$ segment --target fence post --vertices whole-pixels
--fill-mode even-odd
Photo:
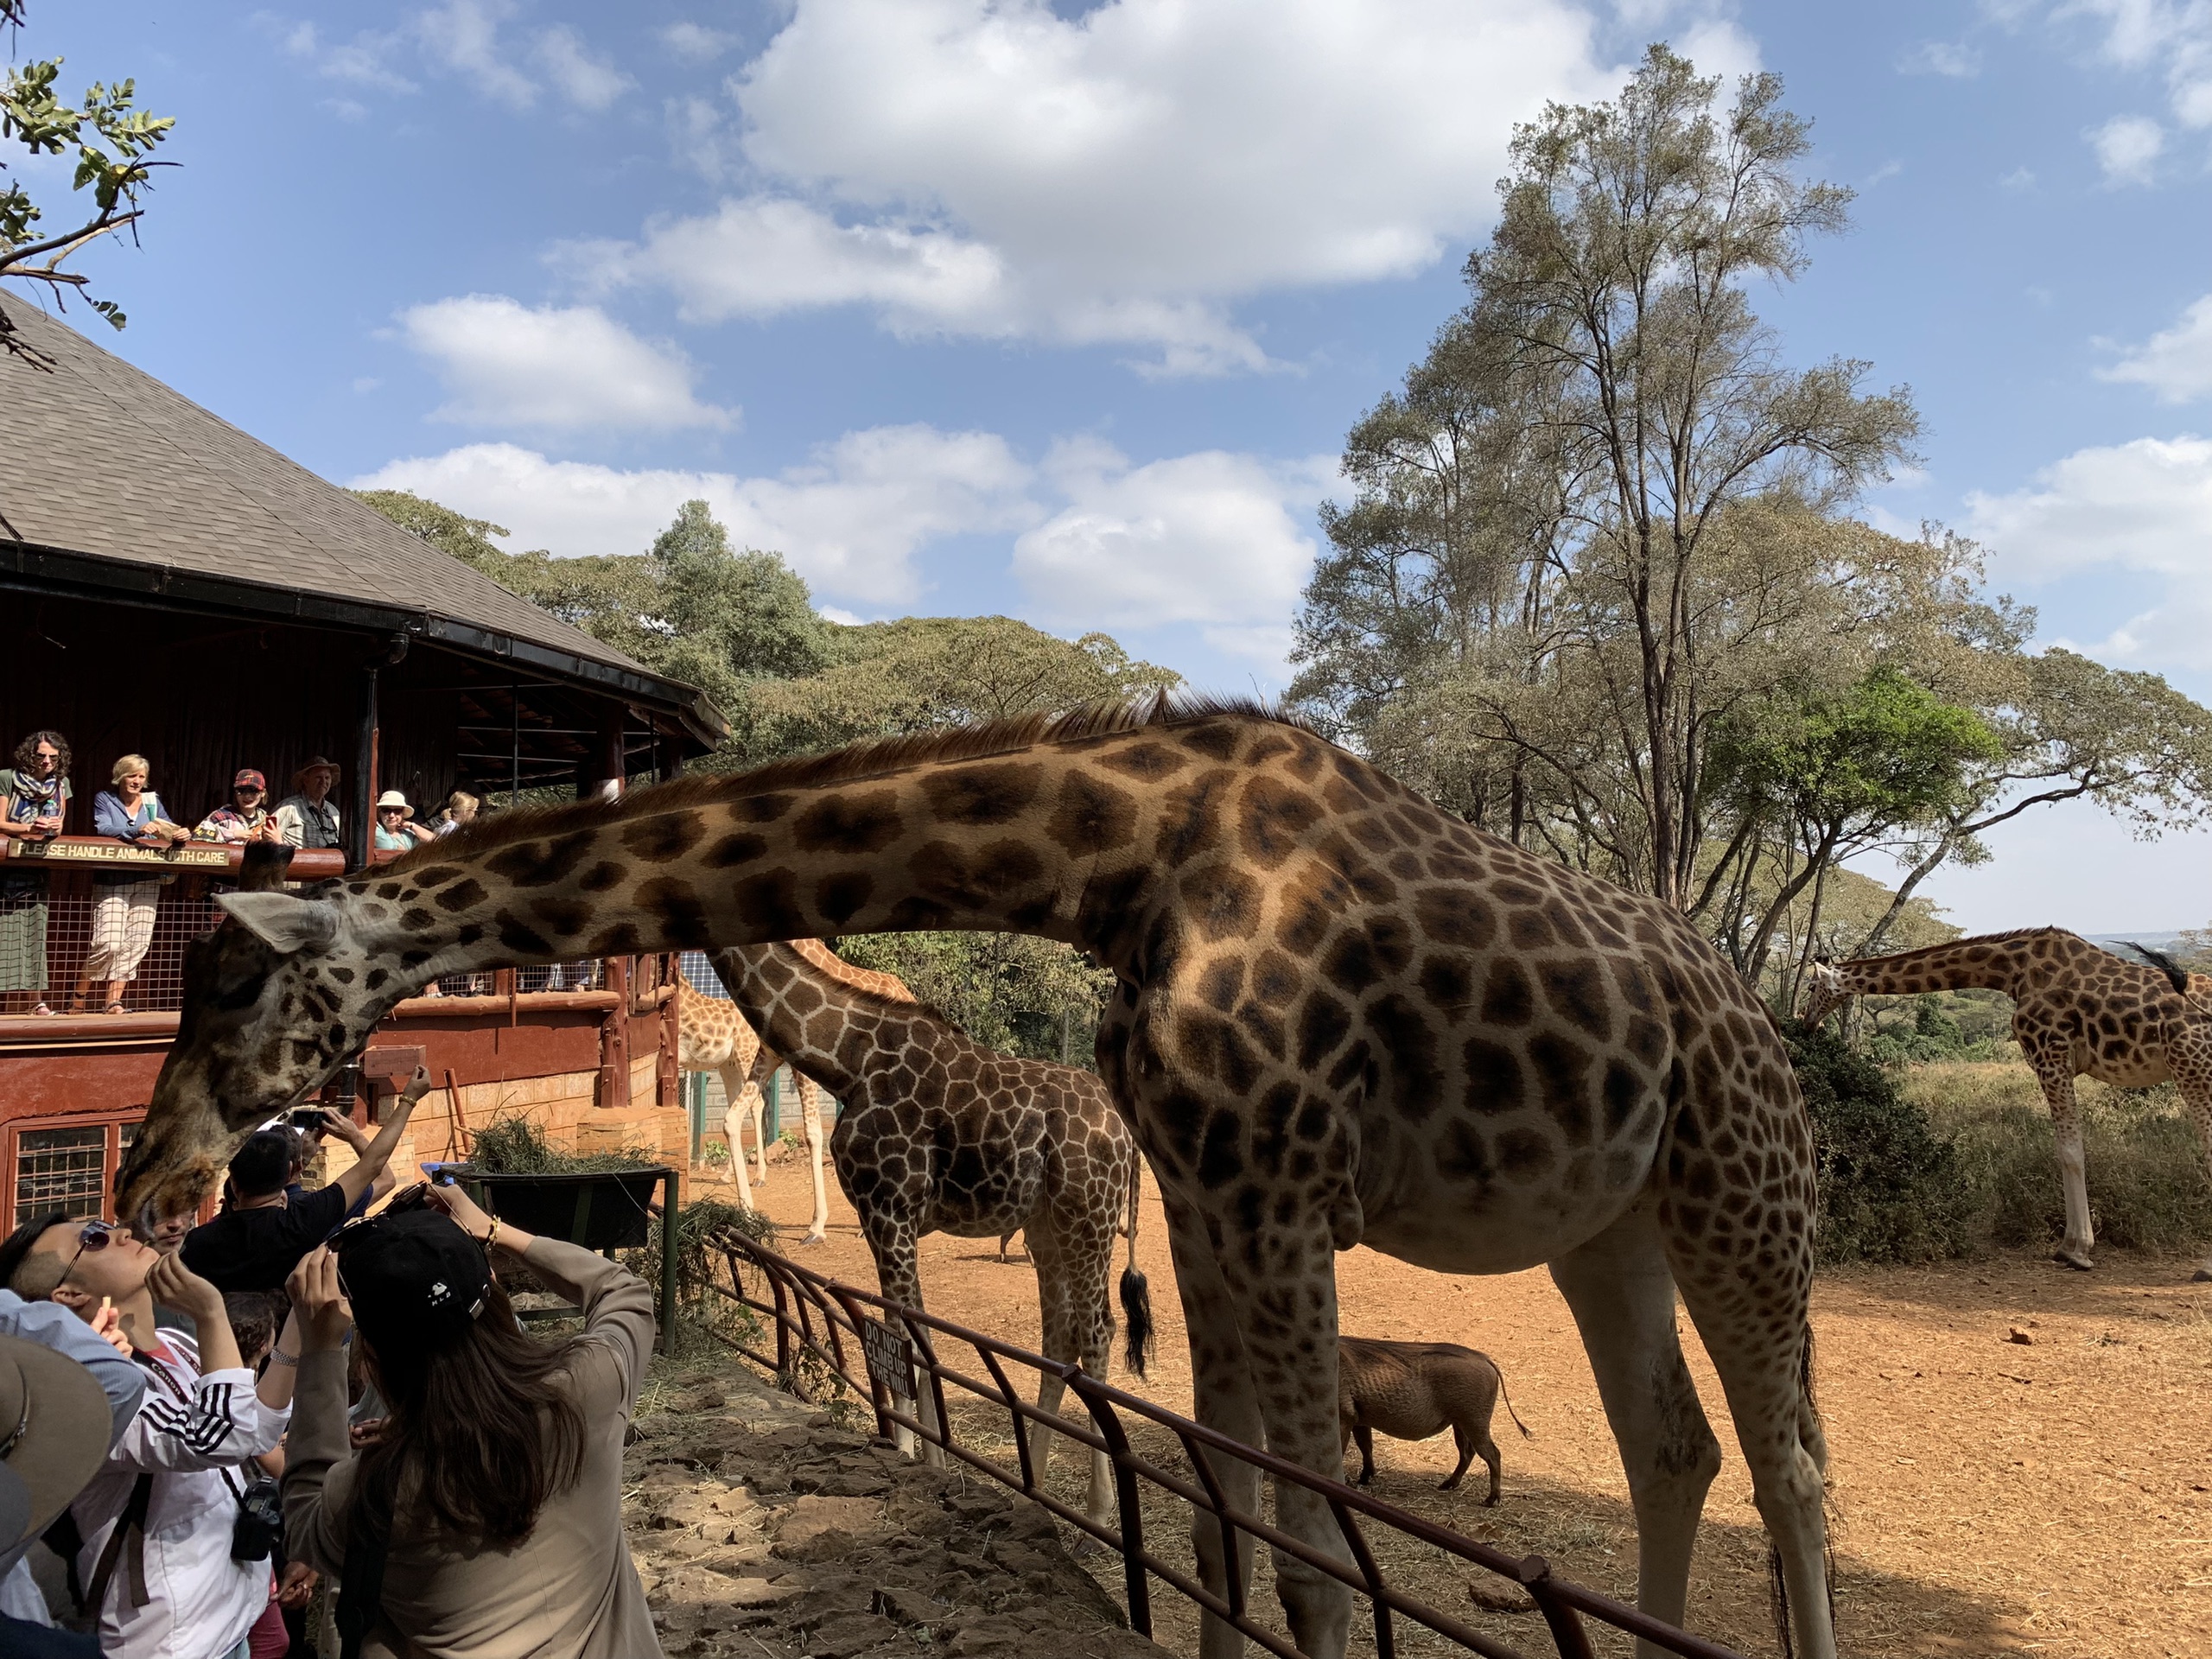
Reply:
[[[1548,1560],[1538,1554],[1524,1557],[1518,1566],[1518,1578],[1537,1605],[1545,1619],[1560,1659],[1594,1659],[1593,1651],[1575,1609],[1558,1598],[1550,1583],[1551,1571]]]
[[[1154,1635],[1147,1572],[1143,1561],[1143,1533],[1141,1499],[1128,1438],[1112,1404],[1091,1385],[1092,1380],[1078,1368],[1071,1368],[1067,1383],[1083,1402],[1107,1445],[1114,1471],[1117,1518],[1130,1626],[1139,1635],[1149,1640]]]

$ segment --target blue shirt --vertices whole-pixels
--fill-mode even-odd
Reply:
[[[26,1301],[10,1289],[0,1288],[0,1335],[16,1337],[52,1349],[81,1363],[99,1383],[111,1405],[112,1445],[136,1418],[146,1385],[139,1367],[101,1337],[70,1309],[49,1301]],[[33,1541],[29,1539],[0,1554],[0,1576],[5,1576]]]

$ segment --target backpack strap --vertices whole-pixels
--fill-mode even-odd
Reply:
[[[77,1562],[77,1549],[81,1548],[81,1537],[73,1518],[67,1512],[45,1534],[48,1543],[62,1553],[54,1540],[67,1522],[66,1541],[73,1546],[63,1555],[67,1563],[70,1592],[79,1614],[97,1623],[128,1535],[136,1529],[143,1539],[144,1524],[148,1515],[154,1476],[144,1472],[135,1480],[129,1500],[102,1550],[90,1587],[80,1590]]]

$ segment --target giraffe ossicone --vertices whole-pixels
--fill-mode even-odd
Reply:
[[[1908,995],[1970,988],[2000,989],[2014,1001],[2012,1033],[2037,1077],[2050,1112],[2065,1205],[2065,1230],[2055,1259],[2082,1271],[2092,1269],[2094,1237],[2082,1122],[2075,1094],[2075,1078],[2084,1074],[2113,1086],[2136,1089],[2173,1081],[2197,1134],[2208,1182],[2212,1182],[2212,1005],[2199,1000],[2206,980],[2154,956],[2155,965],[2130,962],[2063,929],[2048,927],[1966,938],[1894,955],[1815,965],[1802,1018],[1815,1026],[1852,995]],[[2196,1268],[2194,1279],[2212,1281],[2212,1259]]]
[[[1823,1511],[1825,1450],[1808,1386],[1815,1185],[1812,1134],[1777,1031],[1764,1007],[1680,913],[1487,836],[1299,725],[1253,710],[1156,702],[915,737],[478,823],[375,872],[230,907],[233,919],[188,948],[181,1027],[118,1187],[126,1204],[200,1179],[243,1131],[327,1077],[397,1001],[436,976],[500,964],[912,929],[1018,931],[1090,951],[1118,981],[1098,1038],[1101,1071],[1159,1180],[1191,1351],[1195,1414],[1216,1429],[1327,1475],[1338,1475],[1335,1253],[1357,1242],[1442,1272],[1495,1274],[1548,1263],[1577,1321],[1621,1453],[1639,1529],[1639,1605],[1680,1624],[1700,1515],[1720,1455],[1680,1351],[1677,1290],[1725,1387],[1802,1659],[1834,1659]],[[1274,1564],[1293,1639],[1320,1659],[1344,1651],[1351,1601],[1341,1583],[1286,1553]],[[1276,1491],[1276,1524],[1307,1548],[1342,1557],[1348,1548],[1320,1496],[1296,1486]],[[1202,1520],[1192,1538],[1205,1580],[1219,1593],[1250,1561]],[[1258,1471],[1222,1471],[1228,1499],[1256,1513]],[[1200,1635],[1205,1659],[1240,1652],[1242,1637],[1211,1618]]]

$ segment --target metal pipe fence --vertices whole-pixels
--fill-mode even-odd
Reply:
[[[1218,1594],[1147,1545],[1142,1497],[1147,1486],[1214,1519],[1231,1561],[1262,1543],[1337,1580],[1365,1601],[1378,1659],[1396,1659],[1401,1620],[1426,1628],[1458,1649],[1494,1659],[1531,1657],[1389,1581],[1370,1535],[1378,1529],[1427,1546],[1518,1586],[1535,1603],[1556,1659],[1593,1659],[1589,1625],[1610,1627],[1684,1659],[1741,1659],[1733,1650],[1659,1621],[1590,1588],[1556,1576],[1541,1555],[1516,1556],[1243,1443],[1058,1361],[805,1268],[758,1242],[726,1230],[711,1239],[729,1268],[730,1284],[710,1288],[767,1322],[773,1353],[723,1338],[805,1398],[810,1368],[871,1407],[883,1438],[902,1430],[942,1455],[1017,1491],[1120,1556],[1129,1624],[1140,1635],[1153,1637],[1155,1580],[1281,1659],[1309,1659],[1286,1635],[1255,1620],[1235,1573]],[[1348,1561],[1293,1537],[1230,1499],[1218,1465],[1240,1462],[1277,1484],[1298,1485],[1323,1500],[1342,1537]],[[1048,1491],[1031,1447],[1030,1424],[1039,1422],[1109,1459],[1114,1475],[1115,1520],[1104,1525]],[[1007,1414],[1016,1453],[1014,1465],[962,1442],[948,1407],[948,1389]],[[1044,1414],[1014,1386],[1009,1370],[1058,1377],[1087,1410],[1090,1422]],[[1132,1444],[1132,1424],[1162,1432],[1179,1446],[1196,1479],[1160,1465]],[[939,1357],[940,1340],[966,1346],[987,1376],[971,1375]],[[911,1405],[924,1387],[933,1411],[924,1414]]]

